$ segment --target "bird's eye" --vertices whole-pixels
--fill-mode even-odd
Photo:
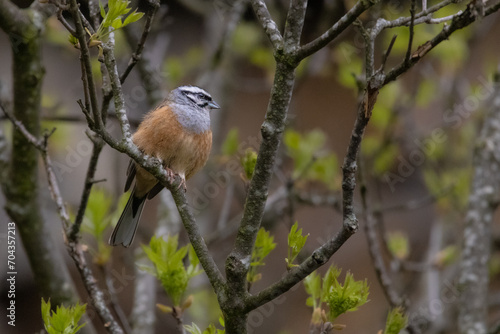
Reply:
[[[210,100],[210,98],[204,94],[203,93],[199,93],[198,95],[198,99],[199,98],[202,100]]]

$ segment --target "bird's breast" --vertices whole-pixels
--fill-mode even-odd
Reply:
[[[167,167],[171,168],[174,172],[185,175],[186,179],[190,177],[200,169],[206,162],[209,156],[212,144],[212,133],[210,129],[200,132],[194,132],[187,129],[180,121],[176,114],[172,112],[168,106],[163,106],[148,114],[134,135],[133,139],[136,145],[145,153],[156,157],[162,160]]]

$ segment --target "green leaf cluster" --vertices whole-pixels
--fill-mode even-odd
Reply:
[[[355,281],[353,275],[348,271],[345,276],[344,282],[342,285],[337,279],[337,277],[332,276],[331,280],[332,284],[330,288],[326,291],[326,295],[324,297],[326,303],[329,307],[329,315],[332,320],[344,313],[350,311],[355,311],[361,306],[368,302],[369,289],[366,280],[362,281]]]
[[[288,237],[288,255],[286,259],[287,267],[288,268],[294,267],[293,263],[296,258],[304,246],[308,238],[309,234],[304,236],[302,233],[302,228],[298,230],[298,222],[295,222],[290,231]]]
[[[89,234],[94,237],[97,243],[97,249],[90,249],[96,263],[101,264],[107,263],[111,254],[111,247],[108,246],[105,236],[105,231],[110,227],[113,222],[117,222],[125,206],[128,199],[128,194],[123,194],[120,198],[116,210],[111,211],[111,208],[113,199],[111,195],[105,191],[105,189],[97,187],[93,187],[89,197],[82,225],[82,232]]]
[[[41,302],[41,309],[42,317],[46,331],[50,334],[76,334],[81,328],[85,326],[85,323],[78,325],[78,323],[86,310],[86,304],[80,305],[78,302],[76,305],[68,307],[61,306],[57,306],[56,311],[51,311],[51,305],[50,300],[46,302],[42,297]]]
[[[260,228],[257,235],[253,251],[252,252],[250,269],[247,275],[247,280],[249,283],[253,283],[257,281],[261,278],[261,274],[257,273],[259,266],[265,265],[264,260],[269,254],[276,246],[276,243],[274,243],[274,236],[270,235],[270,233],[263,228]]]
[[[333,321],[340,315],[349,311],[355,311],[361,306],[368,302],[369,288],[366,280],[362,281],[356,281],[351,273],[347,271],[343,284],[339,282],[339,277],[342,271],[335,266],[331,266],[322,279],[315,271],[304,280],[305,289],[309,296],[306,302],[307,306],[312,306],[315,310],[323,308],[323,303],[327,305],[329,309],[328,316],[329,321]]]
[[[92,46],[92,41],[99,42],[106,36],[110,33],[126,26],[141,19],[144,13],[138,13],[136,9],[123,20],[123,16],[127,15],[130,12],[131,8],[129,8],[130,1],[126,0],[108,0],[108,9],[107,13],[101,2],[99,1],[100,13],[103,19],[100,25],[95,34],[91,35],[91,41],[90,45]]]
[[[388,314],[386,322],[385,330],[384,330],[383,334],[399,334],[401,330],[407,327],[408,321],[408,316],[404,312],[404,310],[400,307],[396,307],[391,310]]]
[[[184,327],[186,331],[192,334],[225,334],[225,329],[217,329],[214,324],[210,324],[205,330],[201,331],[201,330],[196,324],[192,323],[191,325],[185,325]],[[222,327],[224,327],[224,321],[223,316],[219,317],[219,322]]]
[[[148,246],[141,246],[149,259],[155,265],[155,271],[151,268],[142,266],[140,267],[158,278],[167,295],[172,299],[174,306],[180,306],[182,297],[186,291],[189,280],[193,277],[201,273],[199,266],[199,261],[191,245],[189,245],[178,248],[178,236],[168,236],[166,241],[161,237],[153,236]],[[190,264],[186,267],[183,262],[187,255]]]
[[[338,171],[339,167],[336,155],[325,149],[326,137],[323,131],[316,129],[304,134],[291,129],[287,129],[284,135],[284,143],[286,147],[287,153],[293,160],[293,178],[306,181],[320,181],[328,187],[332,189],[337,186],[337,179],[339,175]]]

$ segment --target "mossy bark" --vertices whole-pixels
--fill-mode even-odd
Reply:
[[[48,227],[48,222],[44,220],[40,207],[39,198],[38,152],[19,131],[13,131],[12,148],[6,176],[2,181],[2,188],[6,198],[5,209],[11,219],[15,224],[28,257],[40,295],[46,299],[50,298],[53,305],[77,302],[76,293],[68,271],[63,264],[64,261],[53,240]],[[47,13],[31,8],[21,10],[8,1],[0,1],[0,26],[9,36],[11,44],[13,64],[13,116],[22,123],[33,135],[38,136],[40,132],[41,93],[44,71],[41,59],[41,36],[44,30]]]

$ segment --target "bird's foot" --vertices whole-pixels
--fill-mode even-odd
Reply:
[[[174,181],[176,173],[171,169],[165,166],[164,167],[164,168],[166,172],[169,182],[172,183]]]
[[[181,181],[178,186],[177,189],[180,189],[182,186],[185,193],[187,190],[186,182],[185,178],[181,175],[177,173],[176,173],[171,169],[167,167],[164,167],[166,171],[169,182],[171,183],[175,180],[175,176],[178,175],[181,179]]]
[[[187,190],[186,181],[184,177],[180,176],[181,177],[181,181],[177,189],[181,188],[182,185],[184,192],[188,191]]]

